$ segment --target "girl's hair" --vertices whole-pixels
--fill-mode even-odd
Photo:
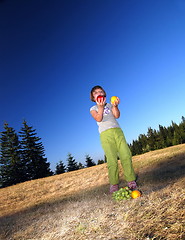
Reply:
[[[105,98],[106,97],[106,93],[104,89],[100,86],[96,85],[98,86],[94,86],[91,90],[90,97],[91,101],[95,102],[93,95],[93,92],[97,89],[101,89],[104,93]]]

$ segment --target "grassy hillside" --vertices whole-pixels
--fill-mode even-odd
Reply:
[[[108,193],[109,187],[106,164],[99,165],[89,168],[41,179],[31,181],[0,189],[0,239],[15,240],[57,240],[64,239],[68,240],[83,239],[98,240],[102,239],[109,240],[142,240],[154,239],[158,240],[185,239],[185,144],[183,144],[133,157],[133,161],[134,167],[138,176],[138,184],[143,194],[141,198],[118,202],[115,202]],[[120,168],[121,187],[127,186],[122,176],[122,172]]]

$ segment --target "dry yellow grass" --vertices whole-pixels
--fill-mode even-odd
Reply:
[[[108,193],[109,188],[106,164],[96,166],[76,171],[23,183],[2,189],[0,189],[0,239],[5,240],[57,240],[62,239],[71,240],[80,239],[85,240],[89,239],[122,240],[147,240],[152,239],[158,240],[185,239],[185,193],[184,189],[185,183],[185,144],[183,144],[133,157],[133,162],[138,178],[139,186],[143,194],[141,198],[118,202],[113,201]],[[121,186],[125,186],[126,182],[121,178]],[[122,176],[122,171],[120,167],[120,176]]]

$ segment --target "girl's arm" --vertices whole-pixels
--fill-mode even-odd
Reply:
[[[96,102],[98,107],[98,111],[94,110],[91,111],[91,114],[94,119],[98,122],[101,122],[103,119],[104,106],[106,101],[106,98],[103,99],[105,100],[101,99],[97,101]]]
[[[112,104],[113,108],[112,106],[112,112],[115,118],[119,118],[120,116],[120,111],[118,107],[119,102],[120,104],[120,100],[117,96],[117,101],[116,101]]]
[[[91,113],[92,117],[98,122],[101,122],[103,119],[103,115],[104,107],[99,107],[98,109],[98,113],[96,110],[92,110]]]
[[[119,118],[120,116],[120,111],[118,107],[119,106],[114,106],[113,104],[112,111],[112,112],[115,118]]]

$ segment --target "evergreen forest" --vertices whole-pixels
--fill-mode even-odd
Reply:
[[[37,135],[36,130],[29,126],[25,120],[20,131],[18,135],[13,128],[9,127],[8,123],[4,123],[4,130],[0,136],[0,188],[5,187],[30,180],[51,176],[53,174],[50,168],[50,164],[45,157],[44,148],[40,138]]]
[[[56,174],[61,174],[67,172],[81,169],[85,167],[91,167],[97,165],[89,155],[85,155],[85,165],[77,162],[72,154],[68,153],[66,161],[68,166],[65,166],[62,160],[56,164],[56,169],[53,173],[50,168],[50,164],[45,156],[45,150],[40,138],[37,135],[36,130],[32,126],[28,126],[27,122],[23,121],[22,127],[19,133],[15,133],[17,132],[5,122],[4,127],[4,131],[0,132],[0,188],[7,187],[19,183],[35,179],[42,178]],[[149,126],[147,134],[140,134],[139,137],[130,144],[128,144],[131,150],[133,156],[147,152],[172,146],[185,143],[185,119],[182,115],[182,121],[178,124],[172,121],[171,125],[167,127],[160,125],[158,130],[153,129]],[[106,163],[106,156],[104,156],[104,160],[98,160],[98,164]]]
[[[167,147],[185,143],[185,119],[182,115],[182,121],[178,124],[177,124],[172,121],[171,125],[167,127],[160,125],[158,130],[153,129],[149,127],[146,135],[141,133],[137,139],[138,140],[133,140],[133,141],[129,146],[131,150],[133,156],[135,155],[142,154],[146,152],[165,148]]]

